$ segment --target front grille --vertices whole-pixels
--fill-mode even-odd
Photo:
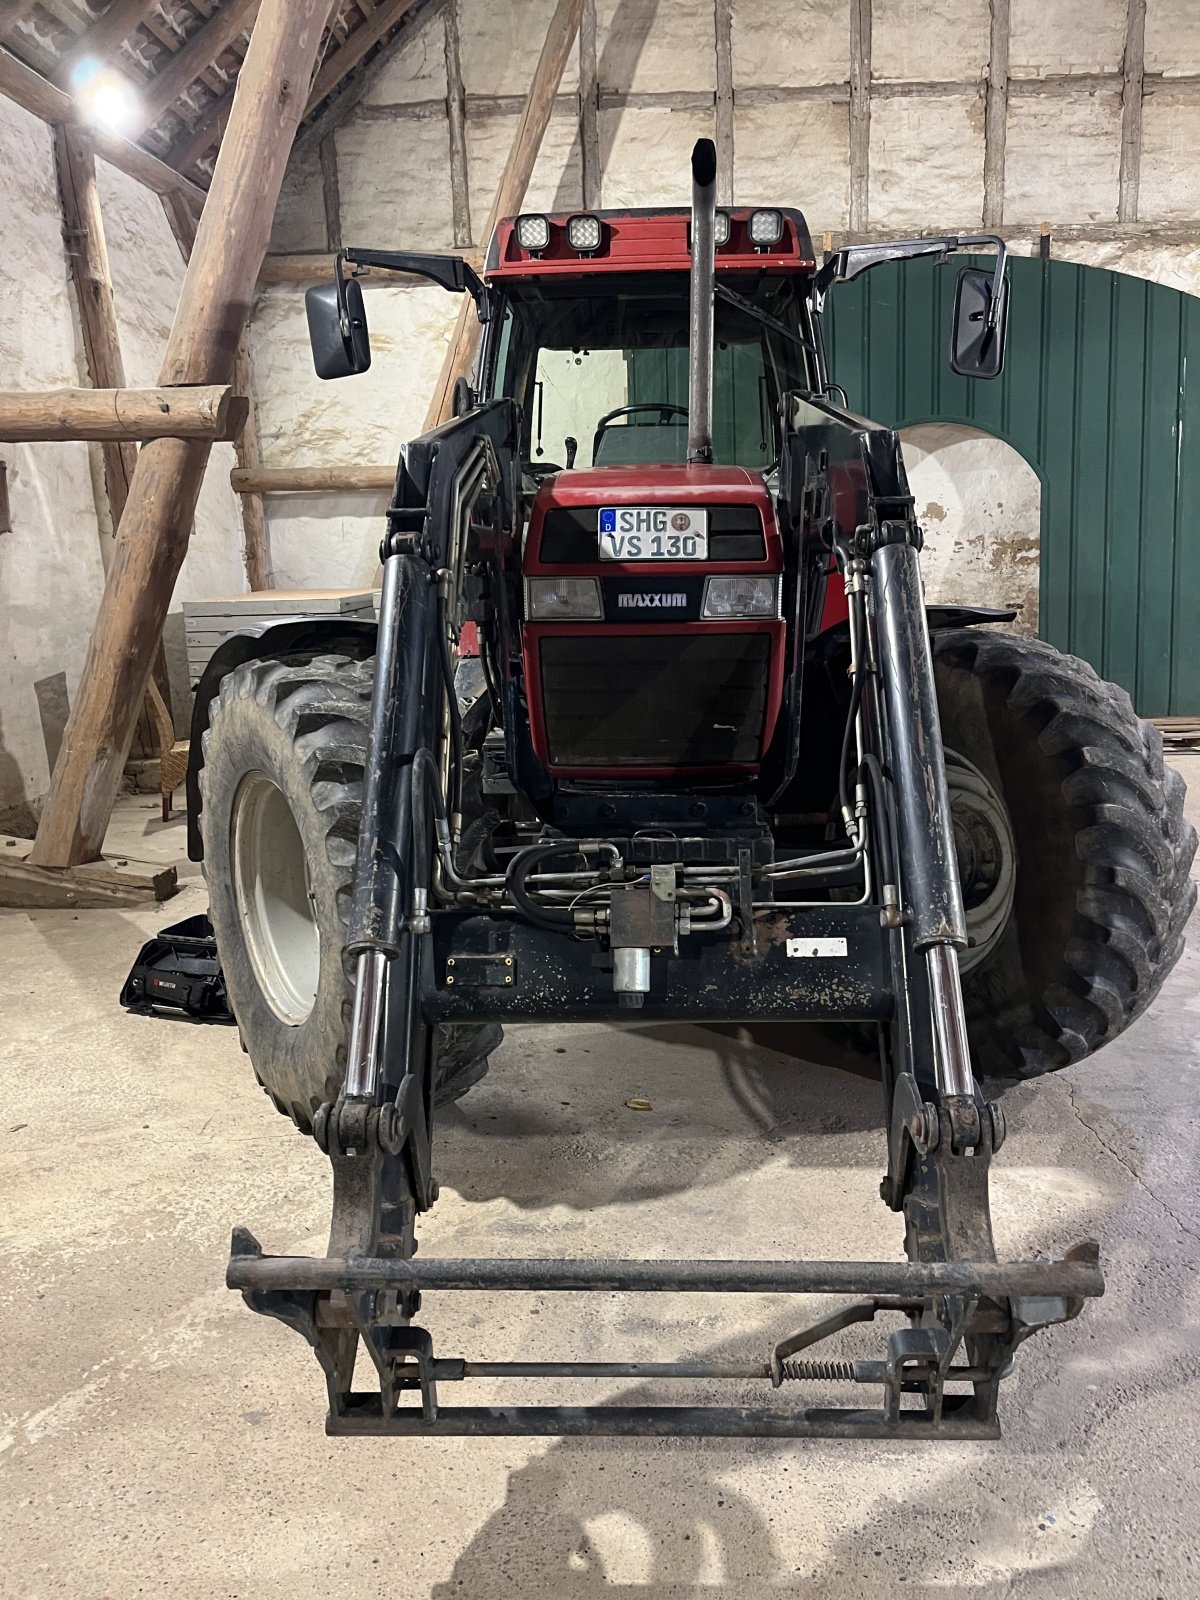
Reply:
[[[751,765],[759,759],[767,697],[770,639],[765,633],[717,633],[542,637],[539,644],[543,713],[550,760],[554,766],[607,768]]]
[[[554,565],[593,564],[598,560],[598,511],[594,508],[554,507],[546,512],[542,525],[539,553],[540,561]],[[766,559],[766,546],[761,515],[755,506],[734,506],[710,507],[708,555],[709,561],[757,561]]]

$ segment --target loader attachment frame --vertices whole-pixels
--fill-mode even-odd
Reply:
[[[919,566],[920,536],[895,434],[824,401],[793,395],[785,419],[779,514],[818,565],[835,558],[846,585],[855,676],[853,765],[844,811],[868,864],[866,900],[769,908],[752,903],[750,852],[743,851],[740,938],[718,928],[696,935],[694,960],[669,960],[645,997],[643,1020],[697,1019],[721,974],[721,1017],[856,1018],[879,1027],[886,1138],[885,1204],[905,1216],[907,1262],[743,1261],[413,1260],[415,1219],[437,1197],[431,1148],[434,1023],[619,1014],[597,1001],[595,966],[583,943],[523,918],[434,903],[437,883],[454,888],[457,811],[449,757],[455,735],[446,642],[463,582],[465,541],[490,569],[489,650],[513,773],[533,790],[540,779],[523,719],[513,635],[519,417],[511,401],[489,403],[405,447],[389,512],[370,746],[348,947],[358,971],[345,1089],[316,1113],[313,1132],[333,1164],[334,1208],[328,1255],[318,1259],[266,1255],[246,1230],[236,1231],[226,1280],[252,1307],[301,1333],[326,1374],[331,1434],[651,1434],[953,1439],[997,1437],[999,1386],[1020,1343],[1104,1292],[1097,1245],[1087,1240],[1056,1261],[997,1262],[987,1194],[991,1161],[1004,1140],[1003,1114],[980,1093],[967,1051],[955,951],[966,943]],[[425,1297],[461,1291],[845,1295],[843,1307],[780,1339],[757,1361],[494,1361],[442,1356],[414,1319]],[[445,1406],[445,1386],[477,1379],[736,1383],[854,1385],[879,1391],[874,1405]],[[801,980],[779,955],[792,942],[844,937],[854,952],[840,985]],[[850,1325],[896,1319],[875,1360],[826,1357],[823,1347]],[[371,1391],[355,1387],[355,1356],[367,1354],[379,1381]]]

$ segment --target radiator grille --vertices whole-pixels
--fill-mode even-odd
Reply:
[[[667,768],[755,763],[759,759],[767,697],[770,640],[764,633],[714,633],[605,636],[594,634],[543,638],[539,643],[543,713],[550,760],[556,766],[616,769],[639,766]]]

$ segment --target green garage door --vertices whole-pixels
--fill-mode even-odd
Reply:
[[[897,428],[941,420],[975,426],[1005,439],[1029,461],[1042,480],[1040,625],[1043,638],[1088,660],[1104,676],[1126,687],[1142,716],[1200,713],[1200,299],[1124,275],[1062,262],[1021,259],[1012,260],[1008,360],[1000,380],[973,383],[951,374],[946,359],[956,263],[882,266],[854,282],[834,287],[826,302],[825,327],[832,377],[845,388],[851,409]]]

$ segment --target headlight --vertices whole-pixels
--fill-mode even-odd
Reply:
[[[569,218],[566,229],[568,242],[571,248],[580,253],[591,253],[599,248],[602,236],[601,222],[597,217],[587,214],[579,214]]]
[[[716,619],[774,617],[778,614],[779,579],[774,576],[737,575],[709,577],[706,583],[702,613],[703,617]]]
[[[527,617],[531,620],[600,619],[603,615],[599,582],[597,578],[556,577],[552,578],[530,578],[526,580]]]
[[[714,239],[716,247],[721,247],[727,244],[730,236],[730,218],[728,212],[717,210],[714,216]]]
[[[531,253],[538,253],[545,250],[549,244],[550,234],[549,220],[544,216],[536,214],[524,214],[517,218],[515,227],[518,243],[521,248]]]
[[[783,236],[783,216],[778,210],[755,210],[750,217],[749,230],[752,243],[759,248],[769,247],[778,243]]]

